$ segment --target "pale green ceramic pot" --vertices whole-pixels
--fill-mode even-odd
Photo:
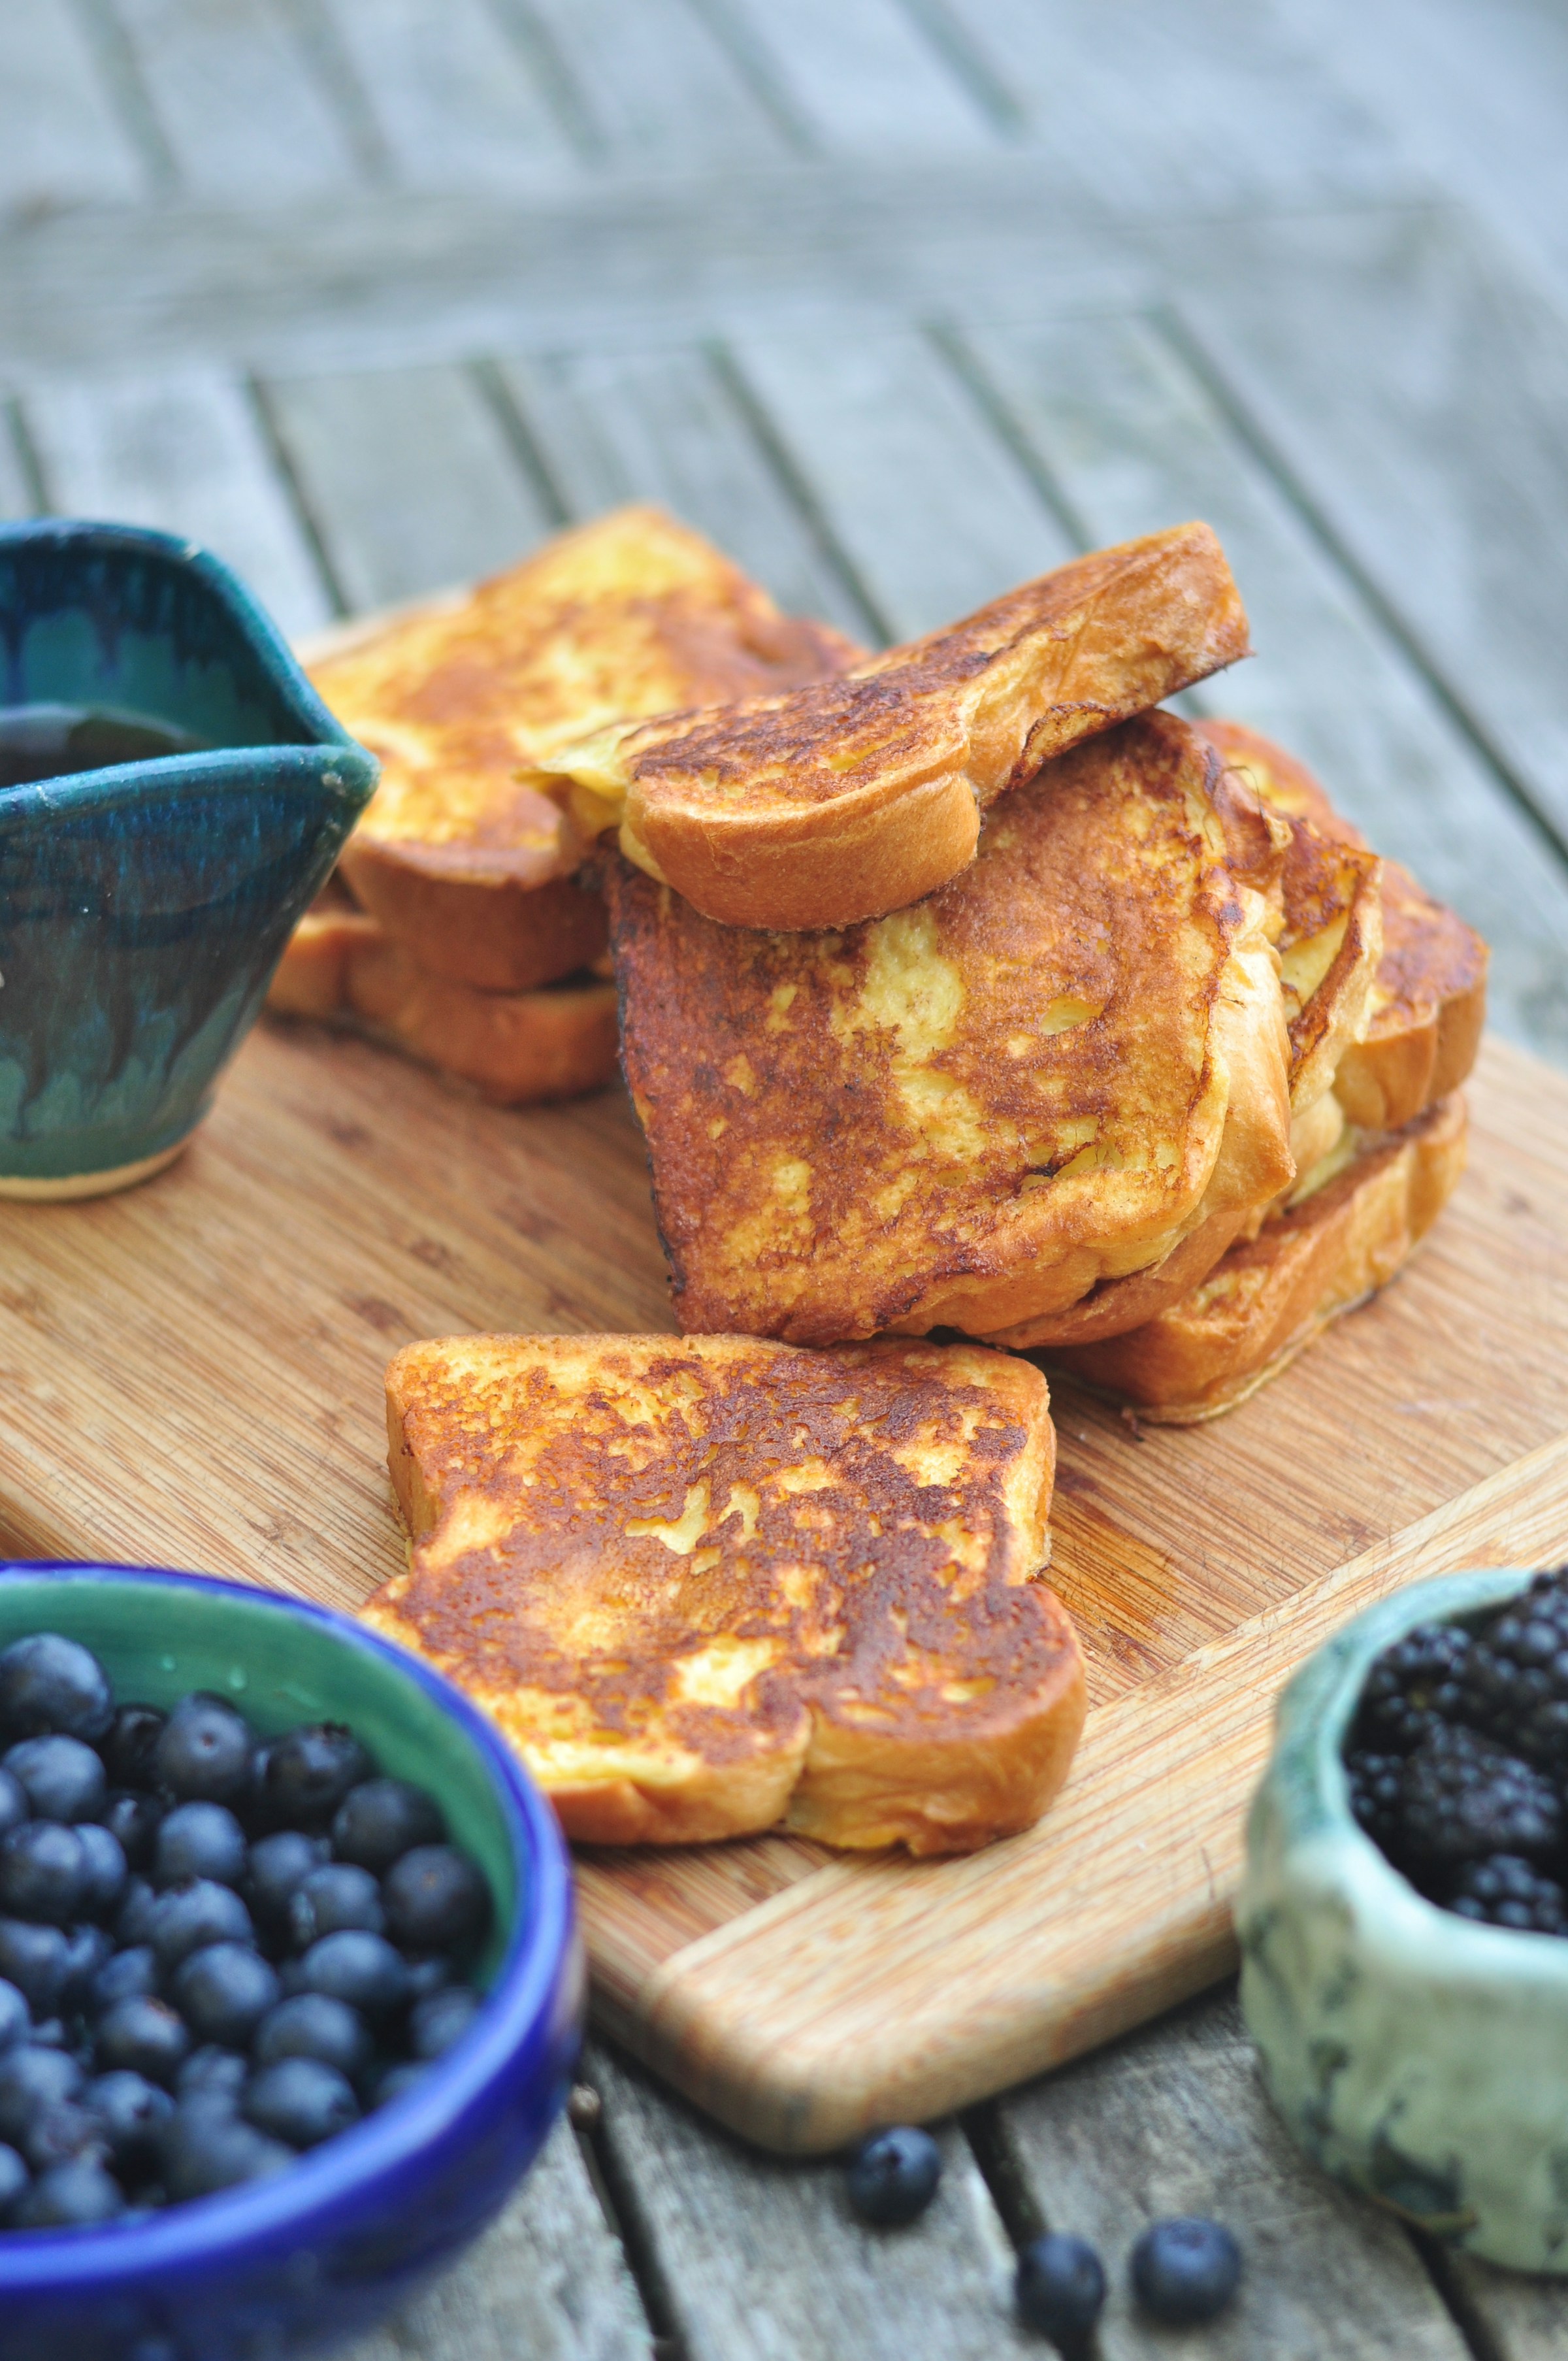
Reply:
[[[1242,2004],[1275,2103],[1302,2145],[1334,2178],[1479,2257],[1522,2269],[1568,2274],[1568,1939],[1480,1926],[1430,1904],[1397,1872],[1352,1818],[1341,1750],[1373,1659],[1419,1623],[1478,1618],[1521,1590],[1532,1576],[1518,1570],[1467,1572],[1412,1585],[1349,1624],[1293,1678],[1279,1702],[1275,1752],[1252,1807],[1237,1921],[1243,1954]]]

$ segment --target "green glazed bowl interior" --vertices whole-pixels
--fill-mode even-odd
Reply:
[[[258,1591],[255,1603],[224,1585],[197,1582],[153,1586],[99,1575],[18,1575],[0,1580],[0,1648],[27,1633],[50,1629],[82,1642],[103,1661],[119,1702],[145,1702],[166,1708],[192,1688],[215,1692],[230,1698],[265,1738],[303,1722],[330,1719],[347,1724],[367,1746],[381,1771],[420,1785],[434,1795],[455,1839],[474,1855],[489,1881],[496,1905],[490,1938],[478,1966],[478,1981],[488,1985],[517,1916],[518,1892],[511,1844],[486,1766],[465,1732],[420,1684],[388,1657],[346,1646],[330,1625],[277,1612],[269,1594]]]

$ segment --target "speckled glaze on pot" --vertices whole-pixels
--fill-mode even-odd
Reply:
[[[254,1020],[291,928],[320,886],[376,783],[377,765],[323,707],[274,626],[226,567],[206,552],[163,533],[121,525],[46,521],[0,527],[0,707],[46,703],[140,711],[203,741],[205,749],[0,788],[0,1194],[86,1194],[140,1176],[173,1153],[205,1113],[218,1072]]]
[[[1373,1659],[1418,1624],[1482,1616],[1528,1586],[1530,1571],[1472,1571],[1411,1585],[1350,1623],[1296,1675],[1280,1698],[1275,1751],[1252,1807],[1237,1921],[1243,1954],[1242,2004],[1275,2103],[1303,2146],[1335,2178],[1475,2254],[1521,2269],[1568,2274],[1568,1939],[1475,1924],[1425,1901],[1352,1819],[1341,1750]]]
[[[441,1804],[453,1835],[480,1861],[497,1900],[496,1923],[477,1971],[488,2004],[414,2089],[306,2155],[278,2176],[128,2222],[92,2229],[0,2233],[0,2353],[5,2361],[279,2361],[374,2323],[485,2227],[532,2160],[564,2103],[578,2047],[584,1986],[568,1860],[552,1811],[493,1727],[443,1676],[349,1619],[299,1599],[203,1576],[123,1566],[0,1565],[0,1647],[27,1631],[54,1628],[97,1651],[120,1697],[167,1706],[193,1686],[230,1694],[264,1736],[305,1719],[340,1719],[364,1739],[384,1771],[426,1786]]]

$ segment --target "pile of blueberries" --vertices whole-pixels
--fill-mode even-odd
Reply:
[[[1518,1930],[1568,1936],[1568,1567],[1536,1576],[1526,1591],[1504,1608],[1472,1623],[1419,1625],[1376,1658],[1368,1675],[1344,1753],[1352,1811],[1389,1861],[1428,1898],[1464,1917]]]
[[[421,1788],[382,1775],[349,1729],[327,1722],[261,1741],[229,1700],[196,1691],[165,1712],[115,1700],[102,1664],[78,1642],[46,1631],[0,1650],[0,2226],[19,2230],[93,2224],[192,2199],[276,2172],[411,2086],[466,2031],[482,1999],[464,1980],[492,1913],[489,1887],[470,1857],[448,1843],[440,1810]]]
[[[1130,2254],[1129,2275],[1134,2298],[1148,2317],[1172,2326],[1196,2325],[1213,2320],[1230,2305],[1240,2282],[1242,2261],[1236,2240],[1223,2225],[1197,2216],[1155,2222],[1140,2236]],[[1036,2238],[1025,2247],[1016,2268],[1015,2299],[1021,2319],[1050,2340],[1069,2361],[1087,2356],[1108,2293],[1104,2267],[1091,2242],[1059,2231]],[[932,2201],[941,2176],[941,2155],[936,2140],[922,2128],[904,2125],[872,2134],[850,2158],[848,2185],[850,2203],[862,2219],[880,2226],[902,2225],[916,2219]]]

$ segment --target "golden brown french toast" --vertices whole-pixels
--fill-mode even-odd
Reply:
[[[1266,1222],[1254,1240],[1235,1245],[1202,1280],[1148,1323],[1103,1341],[1050,1353],[1053,1363],[1133,1406],[1142,1419],[1167,1423],[1199,1423],[1235,1406],[1278,1372],[1335,1318],[1389,1282],[1436,1218],[1464,1172],[1467,1123],[1463,1097],[1455,1093],[1394,1134],[1351,1141],[1325,1161],[1340,1168],[1289,1205]]]
[[[574,1096],[602,1087],[614,1074],[618,1054],[615,985],[587,972],[528,992],[485,992],[425,971],[365,912],[329,890],[301,921],[268,996],[272,1013],[343,1024],[468,1082],[481,1096],[499,1104],[533,1104]]]
[[[841,668],[861,652],[827,626],[784,618],[764,593],[701,537],[651,507],[629,507],[553,539],[521,564],[463,597],[408,613],[309,664],[314,685],[335,714],[382,762],[381,780],[343,856],[341,871],[360,904],[431,972],[487,990],[524,991],[568,972],[602,949],[602,923],[572,879],[586,848],[566,813],[518,774],[537,770],[557,744],[618,719],[781,690]]]
[[[1219,759],[1173,715],[1133,720],[1058,757],[991,814],[973,867],[921,905],[856,928],[815,934],[762,933],[718,925],[624,861],[612,864],[609,885],[626,1072],[649,1141],[656,1208],[672,1264],[676,1313],[685,1330],[773,1334],[808,1344],[945,1325],[989,1335],[1074,1305],[1100,1282],[1147,1268],[1208,1223],[1210,1262],[1292,1182],[1284,1020],[1266,895],[1234,873],[1214,802]]]
[[[1485,1019],[1487,950],[1483,939],[1451,910],[1429,895],[1399,864],[1382,863],[1382,949],[1362,1038],[1343,1044],[1336,1070],[1334,1093],[1348,1120],[1365,1128],[1396,1130],[1462,1083],[1473,1065]],[[1303,763],[1264,736],[1231,720],[1198,725],[1226,763],[1272,809],[1310,821],[1321,837],[1365,850],[1365,839],[1335,811],[1324,789]]]
[[[977,1347],[884,1344],[817,1354],[746,1337],[464,1336],[408,1346],[387,1372],[390,1465],[411,1561],[362,1610],[369,1624],[435,1664],[485,1706],[551,1796],[569,1835],[596,1843],[690,1842],[784,1826],[838,1846],[961,1851],[1032,1824],[1062,1784],[1084,1715],[1083,1667],[1069,1620],[1043,1581],[1055,1448],[1045,1382],[1028,1364]]]
[[[618,829],[622,852],[712,918],[738,927],[802,929],[845,926],[904,907],[956,877],[973,858],[983,809],[1049,759],[1248,653],[1246,617],[1216,537],[1197,522],[1083,557],[1014,591],[956,625],[784,694],[641,722],[620,720],[551,758],[585,832]]]

